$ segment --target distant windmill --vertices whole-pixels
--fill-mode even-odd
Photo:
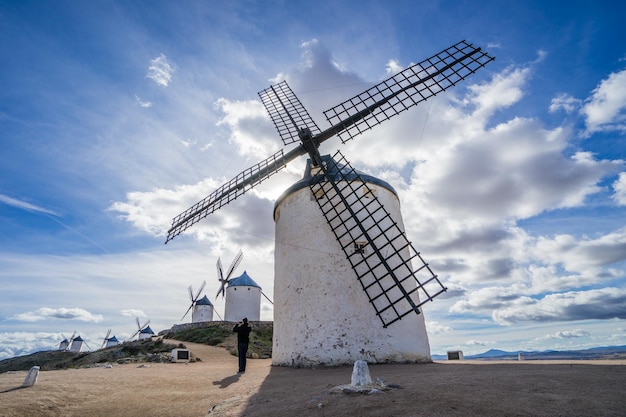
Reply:
[[[410,108],[452,87],[492,61],[493,57],[463,40],[462,41],[402,71],[324,112],[331,126],[322,132],[285,81],[261,91],[259,95],[285,146],[297,143],[289,152],[280,151],[244,171],[205,198],[174,218],[166,239],[166,243],[205,217],[226,205],[283,168],[294,159],[307,154],[309,158],[303,179],[290,187],[277,201],[274,209],[275,231],[274,342],[272,360],[273,365],[306,366],[346,364],[361,359],[382,362],[431,361],[430,352],[421,306],[447,290],[406,236],[398,195],[390,184],[354,169],[339,151],[333,156],[320,154],[319,145],[335,136],[346,142]]]
[[[63,338],[64,339],[60,342],[59,349],[61,351],[65,351],[69,350],[70,346],[76,335],[76,331],[74,331],[72,335],[69,339],[62,334]]]
[[[200,299],[200,295],[206,284],[204,280],[198,291],[194,294],[192,286],[188,286],[189,295],[191,303],[188,309],[182,317],[182,321],[191,309],[192,312],[192,323],[208,322],[213,320],[214,307],[206,295]]]
[[[232,275],[236,269],[243,259],[243,254],[242,250],[239,250],[227,272],[225,278],[220,258],[218,258],[217,265],[218,280],[220,283],[220,287],[215,297],[218,298],[221,293],[224,299],[226,285],[229,284]],[[273,304],[272,300],[261,290],[261,294],[272,304]]]
[[[103,342],[100,349],[104,348],[108,348],[112,346],[115,346],[119,344],[119,340],[114,336],[110,337],[110,335],[112,331],[112,329],[108,329],[106,336],[103,338]]]
[[[106,345],[109,339],[110,335],[112,331],[112,329],[108,329],[108,330],[104,338],[100,349],[104,348]]]
[[[73,338],[69,349],[70,352],[80,352],[82,345],[84,341],[81,337],[80,335]]]
[[[154,333],[150,328],[149,326],[150,320],[148,320],[142,325],[141,326],[138,316],[136,319],[137,329],[130,337],[132,340],[135,336],[139,335],[138,340],[146,339],[151,337]]]
[[[189,307],[185,313],[181,318],[181,322],[196,304],[198,300],[200,295],[206,284],[206,281],[203,281],[200,287],[194,297],[193,289],[191,285],[188,287],[189,295],[191,303]]]

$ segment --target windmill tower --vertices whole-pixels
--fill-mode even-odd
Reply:
[[[194,296],[192,286],[188,287],[191,303],[186,313],[182,316],[181,321],[183,320],[188,313],[192,310],[192,323],[212,321],[213,317],[214,308],[212,303],[211,303],[206,295],[203,298],[199,299],[200,294],[206,285],[206,281],[203,282],[199,289]]]
[[[224,316],[226,321],[238,322],[245,317],[250,321],[260,321],[261,288],[245,271],[241,276],[229,280],[226,290],[225,314]]]
[[[344,143],[396,115],[450,88],[494,59],[469,43],[462,41],[433,56],[404,70],[358,95],[324,112],[332,127],[321,131],[285,81],[260,92],[260,97],[285,145],[299,144],[285,154],[282,150],[243,172],[202,200],[173,219],[166,243],[200,220],[232,201],[300,156],[309,154],[309,167],[303,180],[291,187],[276,204],[274,215],[276,226],[273,365],[296,366],[336,365],[360,359],[381,362],[430,361],[430,352],[420,306],[447,290],[406,237],[395,190],[388,184],[355,170],[338,151],[333,157],[322,157],[318,149],[323,142],[338,135]]]
[[[149,339],[155,334],[149,326],[150,320],[146,321],[143,325],[141,325],[138,317],[136,318],[137,330],[130,336],[130,340],[131,339],[138,335],[138,340]]]
[[[71,352],[80,352],[82,345],[84,341],[79,335],[72,340],[69,350]]]

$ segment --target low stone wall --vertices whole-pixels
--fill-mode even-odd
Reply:
[[[167,337],[171,333],[175,333],[191,329],[205,328],[216,327],[226,327],[230,326],[232,328],[236,324],[235,322],[217,321],[212,321],[208,322],[186,323],[173,325],[170,329],[163,330],[158,333],[158,336],[162,336]],[[273,329],[273,321],[250,321],[249,323],[253,328],[258,329]]]

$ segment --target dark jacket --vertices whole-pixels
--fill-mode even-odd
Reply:
[[[237,333],[238,337],[238,343],[249,343],[249,335],[251,331],[251,327],[247,324],[242,324],[240,325],[239,323],[234,326],[233,331]]]

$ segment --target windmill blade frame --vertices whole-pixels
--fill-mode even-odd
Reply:
[[[495,59],[486,53],[463,40],[431,57],[411,66],[355,96],[325,111],[325,116],[335,132],[341,139],[343,143],[400,113],[448,89],[475,72],[480,68]]]
[[[420,314],[419,307],[447,290],[408,239],[403,231],[371,190],[338,150],[333,158],[326,158],[309,186],[323,215],[351,265],[369,301],[385,328],[386,327],[412,312]],[[417,268],[413,270],[412,263],[418,263]]]
[[[226,283],[230,279],[232,275],[243,259],[243,251],[239,250],[235,257],[231,263],[231,264],[226,275]]]
[[[308,128],[312,134],[320,134],[320,130],[298,98],[293,92],[285,80],[264,90],[258,93],[258,94],[279,134],[285,146],[300,141],[299,131],[304,127]]]
[[[167,243],[196,223],[237,198],[281,169],[297,157],[308,154],[316,166],[320,163],[318,148],[325,141],[337,135],[344,143],[349,140],[400,113],[446,90],[495,59],[495,58],[464,40],[412,66],[359,94],[325,111],[325,116],[332,126],[319,134],[317,127],[293,92],[284,81],[260,92],[259,95],[285,145],[296,142],[296,134],[301,144],[285,154],[282,150],[242,172],[209,195],[174,218],[165,241]]]
[[[220,293],[224,294],[225,286],[225,280],[222,266],[221,261],[221,260],[218,256],[217,265],[216,263],[217,270],[218,280],[220,283],[220,287],[216,295],[216,298],[219,297]]]
[[[286,167],[287,161],[282,148],[280,151],[262,161],[243,171],[209,195],[174,218],[172,222],[172,227],[167,231],[168,235],[165,242],[166,244],[171,240],[193,225],[222,207],[228,204],[252,188],[280,170]]]
[[[112,331],[112,329],[108,329],[106,336],[104,337],[102,345],[100,349],[104,348],[107,342]]]

